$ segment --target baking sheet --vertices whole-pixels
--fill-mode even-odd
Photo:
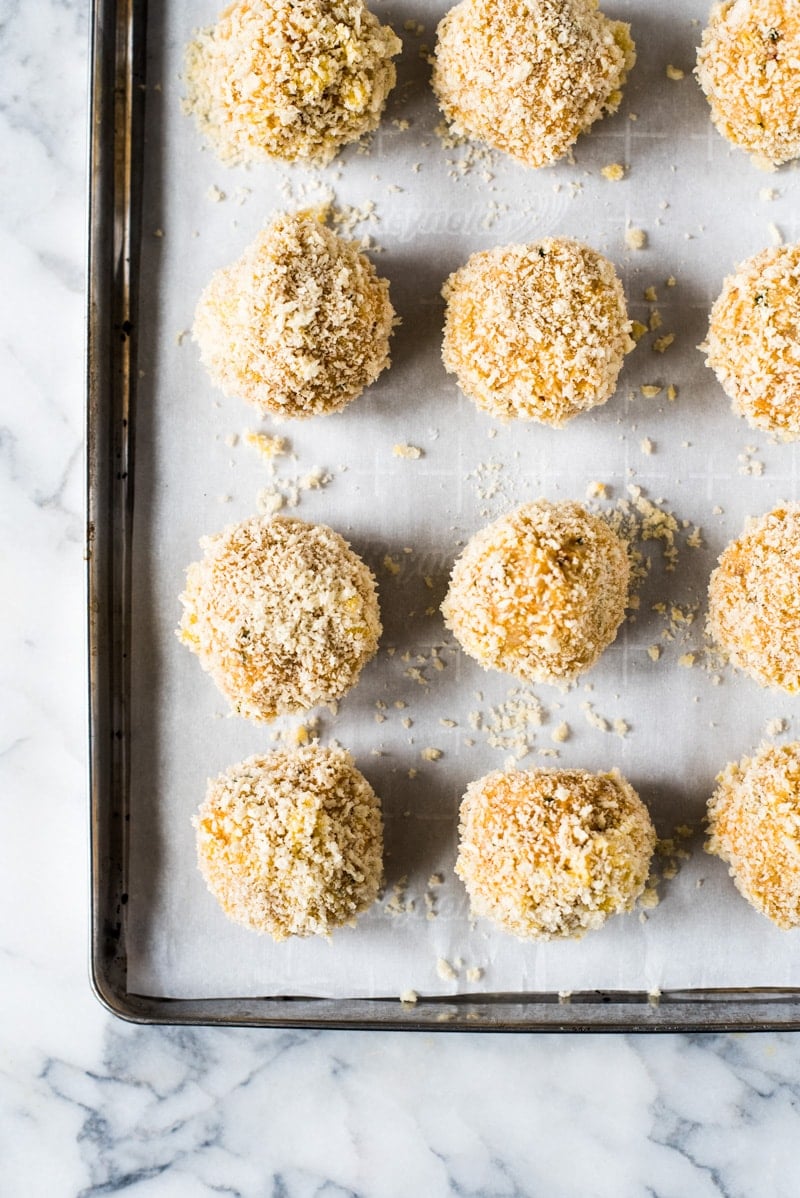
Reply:
[[[282,995],[394,996],[410,988],[429,994],[800,985],[800,935],[779,932],[738,897],[722,863],[703,854],[700,822],[717,770],[756,747],[770,721],[785,720],[784,738],[798,735],[797,702],[716,667],[704,654],[704,590],[718,553],[748,517],[797,496],[796,452],[736,420],[697,346],[705,334],[708,310],[732,265],[776,239],[800,237],[797,169],[763,175],[712,130],[705,100],[690,75],[706,5],[686,1],[661,14],[634,0],[607,6],[608,15],[631,21],[639,57],[620,111],[578,142],[573,160],[536,173],[474,148],[443,146],[420,43],[430,44],[444,4],[373,5],[404,38],[398,86],[367,154],[351,147],[325,171],[272,167],[230,170],[219,165],[180,111],[182,50],[194,27],[214,21],[214,6],[173,3],[152,16],[149,43],[139,381],[135,426],[130,897],[128,905],[128,984],[130,992],[173,997]],[[196,871],[190,818],[203,796],[206,779],[242,757],[274,747],[276,732],[228,716],[213,684],[175,637],[185,566],[198,556],[198,538],[255,512],[261,490],[280,488],[288,496],[318,466],[332,476],[323,489],[300,490],[294,515],[329,523],[347,537],[377,573],[385,632],[380,653],[337,712],[317,711],[320,740],[346,744],[382,799],[386,826],[386,896],[355,928],[338,931],[331,943],[299,941],[276,946],[226,921]],[[402,323],[393,340],[393,367],[363,396],[338,416],[277,426],[212,390],[188,336],[196,298],[214,269],[234,259],[273,212],[326,198],[332,189],[340,211],[375,209],[353,232],[371,237]],[[522,944],[469,917],[465,893],[454,875],[458,802],[469,780],[508,762],[516,746],[486,732],[532,702],[541,704],[542,726],[530,729],[531,752],[518,763],[621,769],[647,802],[662,837],[684,824],[695,830],[676,876],[661,882],[659,906],[621,917],[577,943]],[[582,498],[597,480],[608,485],[610,511],[635,488],[681,522],[676,569],[666,571],[661,541],[641,545],[652,565],[633,614],[596,668],[567,693],[484,672],[457,649],[437,613],[459,545],[486,521],[531,497]],[[656,307],[664,323],[630,354],[615,398],[560,430],[499,424],[476,410],[441,366],[442,281],[476,249],[555,234],[579,237],[613,258],[623,279],[632,317],[646,322]],[[275,477],[240,436],[249,429],[281,432],[295,456],[277,460]],[[607,182],[600,170],[619,161],[629,168],[623,182]],[[626,248],[627,227],[647,230],[646,249]],[[672,331],[676,340],[662,356],[652,351],[652,339]],[[419,461],[394,457],[397,442],[422,448]],[[570,739],[557,745],[550,734],[566,720]],[[692,624],[673,619],[674,607],[695,613]],[[683,81],[665,77],[668,63],[685,69]],[[425,25],[422,38],[403,30],[406,20]],[[286,736],[303,721],[297,717],[276,726]],[[665,388],[649,400],[639,390],[648,383]],[[421,756],[428,747],[443,751],[435,763]],[[659,301],[642,299],[651,284]]]

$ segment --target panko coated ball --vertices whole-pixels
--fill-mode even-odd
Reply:
[[[618,771],[596,774],[581,770],[534,769],[526,771],[494,772],[469,785],[460,808],[460,839],[456,871],[469,893],[472,916],[485,918],[520,939],[576,938],[603,925],[610,916],[631,910],[645,886],[656,837],[646,806]]]
[[[178,636],[197,656],[235,712],[257,723],[338,700],[355,684],[364,665],[374,657],[382,630],[374,576],[361,559],[338,534],[326,526],[278,516],[254,517],[201,541],[204,557],[188,567]]]
[[[757,166],[769,170],[800,156],[800,8],[795,0],[727,0],[713,5],[698,53],[696,74],[710,104],[712,121],[723,136],[750,155]]]
[[[708,335],[703,348],[707,352],[706,364],[712,368],[725,392],[732,400],[733,410],[753,427],[775,433],[784,441],[800,438],[800,243],[766,249],[741,264],[733,275],[726,279],[721,293],[711,311]]]
[[[759,518],[749,520],[742,534],[725,548],[709,581],[708,630],[713,640],[735,666],[748,674],[764,687],[777,687],[793,694],[800,689],[800,505],[781,506]]]
[[[206,797],[194,819],[198,865],[209,889],[229,919],[281,942],[289,937],[327,936],[337,928],[353,924],[357,916],[375,902],[382,879],[383,828],[379,800],[345,749],[313,746],[294,751],[283,751],[247,758],[209,782]]]
[[[630,570],[627,546],[605,521],[573,501],[554,503],[541,499],[521,507],[475,533],[456,562],[442,609],[446,624],[465,651],[487,669],[503,670],[524,681],[558,683],[572,680],[590,668],[615,638],[627,606]]]
[[[199,31],[186,50],[184,78],[187,90],[185,110],[193,114],[204,137],[224,163],[231,165],[269,159],[317,164],[327,163],[342,146],[377,128],[388,95],[397,80],[392,58],[401,51],[401,42],[388,26],[382,26],[361,0],[237,0],[223,10],[216,25]]]
[[[726,862],[737,889],[752,906],[783,929],[800,926],[800,742],[785,745],[761,744],[755,755],[727,765],[717,778],[717,787],[708,804],[708,851]]]
[[[394,317],[387,283],[355,243],[341,238],[325,225],[320,212],[278,215],[235,263],[216,272],[198,300],[192,332],[211,381],[229,396],[240,396],[264,414],[300,418],[337,412],[361,394],[389,364],[389,343]]]
[[[447,302],[442,357],[447,370],[456,375],[460,387],[480,408],[499,418],[521,418],[559,427],[578,414],[606,402],[614,392],[625,355],[634,347],[623,290],[612,263],[594,250],[569,238],[548,238],[529,245],[510,245],[473,254],[464,266],[450,276],[442,291]]]
[[[463,0],[448,12],[438,26],[432,84],[444,116],[457,135],[478,139],[529,167],[542,167],[565,155],[583,132],[604,114],[615,112],[621,102],[622,88],[636,57],[628,23],[606,19],[595,0]]]

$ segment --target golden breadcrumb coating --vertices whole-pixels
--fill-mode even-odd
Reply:
[[[389,364],[389,340],[394,319],[387,280],[381,278],[356,243],[342,239],[325,225],[321,210],[278,215],[231,266],[216,271],[198,301],[192,333],[212,382],[228,396],[239,396],[262,412],[291,417],[306,417],[338,411],[362,393]]]
[[[547,238],[531,245],[510,245],[474,254],[446,281],[442,293],[447,302],[442,356],[446,369],[457,376],[460,387],[476,404],[496,417],[532,419],[558,428],[579,413],[606,402],[614,391],[625,354],[634,348],[623,290],[612,263],[592,249],[568,238]]]
[[[706,364],[712,368],[726,393],[733,401],[733,410],[753,427],[776,433],[785,441],[800,438],[800,244],[766,249],[742,263],[734,274],[726,279],[721,294],[712,308],[707,340],[703,347],[707,352]]]
[[[737,889],[759,911],[784,930],[800,925],[800,741],[780,746],[764,742],[753,756],[727,765],[717,778],[717,787],[708,804],[709,838],[705,848],[726,862]]]
[[[759,518],[749,520],[741,536],[726,546],[710,579],[709,594],[708,630],[714,641],[728,656],[733,664],[747,673],[763,686],[774,686],[794,694],[800,688],[800,505],[781,506]]]
[[[503,670],[525,681],[559,682],[572,679],[590,668],[615,637],[627,605],[630,568],[626,545],[605,521],[573,501],[554,503],[542,499],[522,506],[474,534],[453,567],[449,590],[441,607],[446,623],[465,651],[485,668]]]
[[[391,59],[400,52],[401,42],[388,26],[382,26],[361,0],[238,0],[225,8],[215,26],[199,31],[186,50],[184,78],[187,90],[184,108],[195,116],[200,130],[222,161],[229,165],[273,158],[291,162],[326,163],[346,144],[377,128],[388,94],[396,82],[396,71]]]
[[[710,104],[712,120],[719,132],[733,144],[749,153],[758,167],[771,169],[800,156],[800,7],[795,0],[726,0],[713,5],[698,53],[696,74]]]
[[[581,134],[603,115],[617,110],[626,76],[636,60],[629,24],[609,20],[599,11],[597,0],[463,0],[448,12],[438,26],[432,84],[442,110],[455,133],[484,141],[529,167],[541,167],[565,155]]]
[[[580,938],[586,931],[598,928],[612,915],[630,910],[645,886],[656,837],[647,809],[631,786],[618,772],[594,774],[581,770],[534,769],[522,772],[494,772],[470,784],[460,807],[460,846],[455,870],[469,892],[472,916],[489,918],[504,930],[522,939]]]
[[[355,684],[363,666],[375,655],[381,630],[375,579],[368,568],[339,535],[326,526],[278,516],[254,517],[201,540],[204,556],[187,569],[186,589],[180,598],[184,610],[177,635],[196,654],[236,713],[255,722],[266,722],[281,714],[307,710],[319,704],[338,700]]]
[[[206,797],[192,822],[196,830],[198,865],[209,889],[228,917],[279,942],[290,936],[330,935],[331,930],[350,923],[376,900],[382,877],[383,830],[379,800],[345,749],[311,746],[295,751],[283,751],[247,758],[209,782]]]

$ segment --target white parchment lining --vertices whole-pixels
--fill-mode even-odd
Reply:
[[[285,995],[366,996],[467,992],[800,985],[800,932],[781,933],[739,898],[723,864],[703,853],[701,819],[718,769],[756,747],[769,720],[786,719],[788,737],[800,736],[799,703],[725,670],[717,686],[702,654],[705,587],[717,555],[747,518],[797,494],[797,454],[737,420],[696,346],[705,335],[708,309],[733,265],[773,241],[776,227],[788,241],[800,237],[800,174],[793,167],[765,176],[715,134],[691,71],[707,4],[685,0],[666,6],[626,0],[607,5],[608,14],[631,21],[639,57],[620,112],[580,140],[572,161],[535,173],[501,159],[442,146],[420,42],[431,44],[444,3],[374,4],[405,40],[397,88],[368,155],[351,148],[323,173],[272,167],[229,171],[201,148],[193,124],[179,112],[181,51],[194,26],[214,20],[215,7],[174,2],[150,27],[140,383],[135,423],[135,546],[129,989],[174,997]],[[284,487],[319,465],[333,476],[327,488],[302,493],[296,515],[329,523],[349,539],[378,575],[385,630],[381,652],[336,714],[317,712],[322,742],[335,737],[351,750],[384,803],[387,896],[357,924],[326,942],[272,943],[226,921],[197,873],[191,818],[209,777],[243,757],[273,747],[272,732],[229,717],[213,684],[175,637],[185,566],[198,556],[197,538],[253,513],[261,488],[277,485],[253,450],[232,436],[261,426],[247,405],[214,393],[188,336],[196,299],[213,269],[234,259],[276,209],[304,206],[323,187],[334,188],[338,206],[375,204],[374,221],[357,226],[381,247],[375,258],[403,322],[393,341],[393,368],[340,416],[280,427],[297,457],[277,463]],[[662,883],[657,908],[617,919],[578,943],[522,944],[469,917],[464,891],[454,874],[458,802],[467,784],[511,756],[470,725],[515,690],[514,679],[483,672],[455,647],[436,611],[459,545],[478,527],[526,498],[583,498],[593,480],[608,484],[611,508],[633,484],[685,522],[676,570],[666,574],[658,542],[644,547],[654,562],[638,608],[598,666],[570,693],[535,687],[545,720],[523,765],[618,766],[646,800],[662,837],[683,823],[696,829],[677,877]],[[661,356],[646,336],[628,360],[616,395],[606,406],[556,432],[531,424],[500,427],[465,399],[440,363],[443,280],[476,249],[556,234],[581,238],[612,258],[624,281],[631,315],[646,324],[656,308],[675,343]],[[694,622],[665,639],[672,622],[653,605],[696,609]],[[625,737],[592,726],[585,704],[609,722],[623,718],[631,728]],[[626,249],[628,226],[646,230],[646,249]],[[627,166],[623,182],[607,182],[600,170],[613,162]],[[417,461],[394,457],[398,441],[424,450]],[[570,739],[556,746],[550,734],[566,720]],[[455,979],[439,977],[437,958],[454,965]],[[408,19],[425,25],[422,39],[402,29]],[[703,528],[700,548],[685,544],[695,524]],[[640,396],[643,383],[665,388],[653,399]],[[683,81],[666,78],[668,63],[686,71]],[[428,746],[443,750],[436,763],[420,757]],[[444,669],[430,662],[436,646]],[[642,298],[652,284],[657,303]]]

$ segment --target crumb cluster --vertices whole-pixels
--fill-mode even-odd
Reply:
[[[304,749],[249,757],[209,782],[206,797],[194,819],[199,870],[226,915],[236,922],[281,942],[290,936],[329,935],[332,930],[350,923],[376,900],[382,876],[383,831],[379,799],[345,750],[312,746]]]
[[[228,396],[240,396],[262,412],[291,417],[306,417],[338,411],[362,393],[389,364],[389,340],[394,319],[388,285],[354,242],[343,240],[325,225],[322,210],[278,215],[231,266],[216,271],[198,301],[192,333],[212,382]]]
[[[256,516],[201,541],[204,557],[188,567],[179,637],[198,657],[236,713],[255,722],[269,721],[277,715],[307,710],[319,704],[338,700],[355,684],[363,666],[375,655],[381,628],[375,581],[369,569],[341,537],[327,526],[310,524],[297,519],[277,516],[271,519]]]
[[[614,392],[625,354],[634,348],[623,290],[612,263],[596,251],[570,238],[547,238],[529,245],[509,245],[473,254],[464,266],[450,276],[441,291],[447,302],[442,357],[447,370],[455,374],[462,390],[481,408],[499,418],[520,417],[558,427],[581,412],[606,402]]]
[[[726,546],[710,579],[708,625],[710,636],[735,666],[746,672],[761,685],[778,687],[790,693],[800,690],[800,528],[800,505],[786,505],[748,522],[741,536]]]
[[[706,849],[726,862],[738,890],[755,908],[784,930],[800,925],[800,742],[778,746],[764,742],[753,756],[727,765],[717,778],[717,787],[708,804],[709,837]]]
[[[617,771],[595,775],[582,770],[533,769],[528,771],[491,773],[469,785],[460,808],[460,841],[456,872],[469,891],[472,915],[489,918],[504,930],[520,938],[546,940],[558,937],[578,937],[601,926],[611,915],[630,910],[644,888],[656,837],[647,809],[633,789]]]
[[[565,155],[582,133],[604,114],[614,112],[620,104],[623,84],[636,59],[629,24],[608,20],[598,9],[597,0],[462,0],[439,22],[432,84],[445,117],[457,135],[476,138],[531,167],[541,167]]]
[[[800,156],[800,11],[795,0],[724,0],[713,5],[699,50],[696,74],[710,104],[712,119],[719,132],[733,144],[749,153],[758,167],[771,169]]]
[[[388,26],[382,26],[361,0],[236,0],[222,12],[216,25],[199,31],[187,48],[185,60],[186,110],[194,115],[202,134],[224,163],[231,165],[272,158],[325,164],[344,146],[377,128],[388,95],[397,80],[392,58],[401,51],[401,41]]]
[[[725,392],[732,399],[734,411],[745,418],[752,427],[770,431],[787,440],[800,438],[800,243],[766,249],[742,263],[733,275],[726,279],[721,293],[712,308],[707,339],[702,348],[707,352],[706,364],[712,368]]]
[[[627,604],[630,567],[626,545],[605,521],[573,501],[554,503],[542,499],[522,506],[474,534],[456,562],[442,610],[445,621],[465,651],[485,668],[504,670],[525,681],[559,682],[572,679],[590,668],[615,637]]]

